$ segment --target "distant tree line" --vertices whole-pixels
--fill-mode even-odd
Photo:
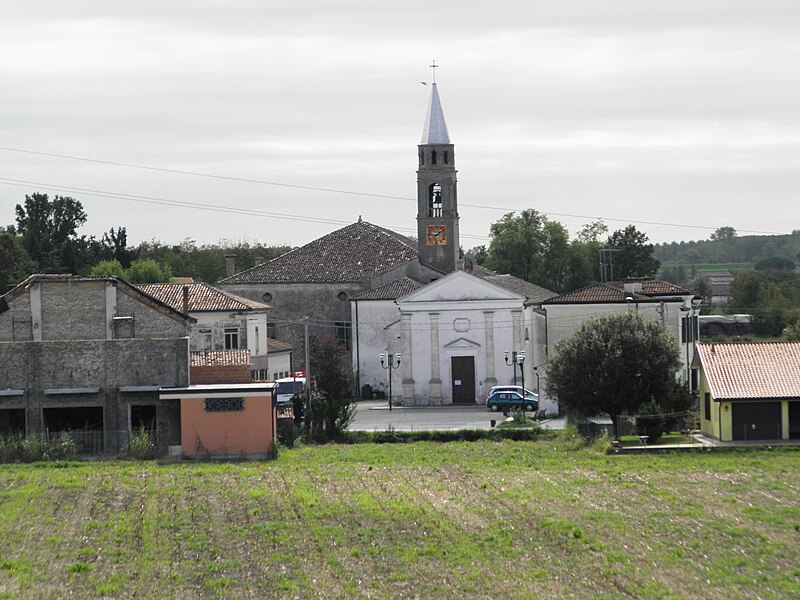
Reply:
[[[64,196],[56,196],[52,199],[46,194],[34,193],[25,197],[25,202],[15,206],[15,224],[0,227],[0,295],[33,273],[66,273],[84,276],[117,275],[135,283],[167,282],[171,277],[191,277],[198,281],[215,282],[225,277],[225,254],[236,254],[237,270],[245,269],[279,256],[292,248],[285,246],[270,246],[257,243],[224,241],[217,244],[198,245],[192,240],[185,240],[179,244],[172,245],[153,240],[143,242],[136,246],[129,246],[125,226],[113,227],[98,239],[94,236],[78,235],[77,230],[86,223],[88,217],[80,201]]]
[[[669,277],[672,282],[676,277],[676,273],[666,271],[684,266],[683,277],[691,276],[690,270],[692,265],[722,263],[754,263],[760,260],[775,257],[796,261],[800,260],[800,230],[795,230],[791,235],[755,236],[739,236],[734,228],[727,226],[717,229],[708,240],[671,242],[655,245],[655,256],[665,265],[661,276]]]

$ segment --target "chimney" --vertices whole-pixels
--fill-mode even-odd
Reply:
[[[182,289],[182,312],[188,315],[189,311],[189,285],[184,285]]]
[[[225,254],[226,270],[226,277],[231,277],[236,273],[235,262],[236,254]]]
[[[641,281],[628,281],[623,283],[624,289],[627,294],[637,294],[642,292],[643,287]]]

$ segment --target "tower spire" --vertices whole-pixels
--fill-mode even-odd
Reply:
[[[450,140],[439,96],[437,83],[431,84],[431,93],[421,142],[418,148],[419,164],[417,173],[418,191],[418,209],[417,214],[419,259],[421,264],[444,273],[449,273],[460,268],[459,249],[459,218],[457,206],[455,156],[454,147]],[[430,65],[435,76],[436,62]]]

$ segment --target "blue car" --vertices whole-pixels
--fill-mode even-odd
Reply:
[[[514,391],[498,391],[491,394],[487,399],[486,404],[492,412],[496,412],[501,409],[512,408],[521,408],[526,411],[536,411],[538,407],[538,401],[532,398],[524,398],[521,394]]]

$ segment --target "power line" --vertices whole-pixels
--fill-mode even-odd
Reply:
[[[416,202],[416,198],[405,197],[349,190],[301,185],[257,179],[228,176],[208,173],[135,164],[62,154],[44,152],[0,146],[0,150],[11,152],[107,165],[175,174],[280,187],[349,195]],[[596,220],[692,229],[715,231],[719,227],[693,224],[641,220],[566,213],[551,212],[544,210],[543,214],[557,217],[586,219],[592,221]],[[463,207],[509,212],[516,212],[524,209],[509,207],[464,203],[459,203]],[[786,232],[767,231],[739,229],[743,233],[770,235],[786,235]],[[462,237],[470,237],[478,239],[489,239],[488,237],[462,235]]]
[[[288,220],[338,225],[350,225],[352,221],[348,221],[319,217],[311,217],[300,215],[230,207],[219,205],[187,201],[175,200],[150,196],[144,196],[54,184],[49,183],[0,177],[0,184],[22,187],[37,186],[73,193],[79,192],[86,195],[135,202],[201,210]],[[394,231],[403,231],[416,234],[416,230],[405,227],[398,227],[383,225],[381,226]],[[460,234],[460,237],[486,241],[491,239],[487,237],[467,234]]]

